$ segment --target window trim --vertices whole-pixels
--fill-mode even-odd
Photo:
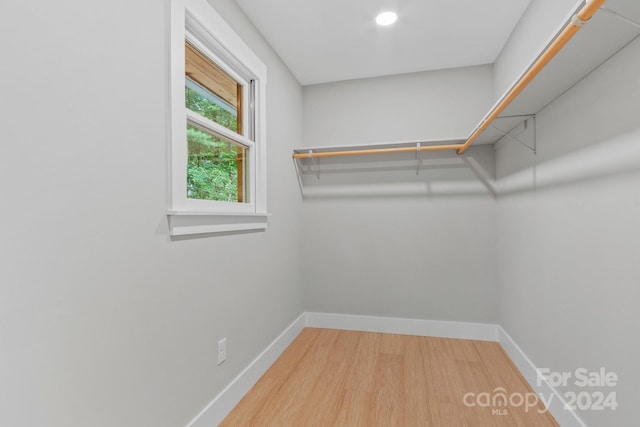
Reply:
[[[169,232],[171,236],[266,229],[267,223],[266,143],[266,100],[267,68],[261,61],[206,0],[171,0],[170,48],[170,91],[168,173],[168,204]],[[187,153],[186,130],[187,119],[214,129],[217,133],[249,147],[249,202],[243,203],[188,199],[186,191],[186,175]],[[244,86],[243,97],[247,107],[243,113],[243,122],[246,126],[242,136],[185,108],[185,39],[199,49],[222,69]],[[251,91],[255,105],[248,104]],[[252,112],[255,116],[253,121],[247,119]]]

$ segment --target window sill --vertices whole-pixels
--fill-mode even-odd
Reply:
[[[231,233],[235,232],[265,230],[268,224],[267,218],[271,215],[267,213],[226,213],[187,211],[168,211],[169,229],[170,236],[184,236],[204,234]]]

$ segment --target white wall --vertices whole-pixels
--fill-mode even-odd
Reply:
[[[304,140],[298,145],[311,147],[341,144],[347,145],[410,140],[467,138],[491,104],[492,66],[480,66],[357,80],[307,86],[304,89]]]
[[[303,213],[303,274],[305,309],[315,311],[428,319],[466,320],[492,322],[497,320],[495,261],[495,199],[455,152],[423,155],[427,163],[416,177],[414,155],[360,160],[320,160],[325,167],[343,168],[341,173],[323,173],[318,181],[313,174],[305,176],[304,191],[311,196],[305,198]],[[304,143],[308,146],[378,142],[414,139],[465,138],[491,104],[492,75],[490,66],[468,68],[310,86],[304,87]],[[469,158],[478,162],[489,175],[493,175],[493,155],[491,147],[471,149]],[[453,163],[461,168],[437,169],[442,163]]]
[[[299,270],[290,266],[299,264],[300,197],[289,158],[291,148],[301,140],[302,98],[300,86],[231,0],[211,1],[268,66],[269,210],[273,213],[267,232],[176,241],[167,239],[166,208],[167,0],[93,2],[38,0],[0,4],[0,192],[4,201],[0,216],[3,231],[0,243],[0,425],[16,427],[124,426],[184,426],[286,326],[302,312]],[[228,362],[217,368],[215,342],[224,335],[228,340]]]
[[[616,411],[586,411],[579,414],[588,425],[624,426],[637,424],[637,392],[640,381],[640,344],[638,337],[640,314],[637,308],[640,292],[640,142],[640,39],[630,45],[537,115],[537,136],[538,152],[536,156],[517,145],[508,145],[497,152],[496,165],[500,192],[498,200],[498,253],[500,296],[500,322],[538,367],[574,373],[579,367],[597,371],[600,367],[618,374],[619,382],[615,390],[619,404]],[[560,389],[587,392],[612,390],[573,387]]]

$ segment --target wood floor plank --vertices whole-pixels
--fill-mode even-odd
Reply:
[[[244,396],[241,401],[234,410],[234,417],[225,419],[220,425],[223,426],[249,426],[254,425],[253,421],[266,402],[265,396],[269,396],[278,390],[287,379],[294,368],[312,347],[312,345],[320,333],[320,329],[305,328],[269,369],[257,384],[253,387],[251,392]]]
[[[402,355],[398,355],[385,353],[379,353],[376,363],[376,370],[375,397],[373,421],[374,425],[381,426],[405,426],[405,412],[404,403],[405,395],[404,378],[403,374],[404,366],[404,359]]]
[[[406,388],[409,392],[405,396],[404,406],[406,427],[433,426],[434,423],[428,403],[430,399],[436,399],[435,393],[431,395],[428,388],[429,377],[430,361],[428,355],[428,349],[426,341],[417,336],[406,336],[405,354],[406,362],[404,365],[404,383]]]
[[[253,425],[260,426],[296,426],[299,419],[303,413],[313,389],[329,360],[332,348],[337,336],[333,331],[321,330],[314,342],[312,347],[294,368],[287,379],[277,391],[266,398],[264,406],[253,420]]]
[[[493,384],[484,370],[484,367],[481,362],[471,362],[456,360],[456,368],[461,374],[462,382],[463,386],[458,395],[463,403],[467,393],[474,393],[476,396],[487,392],[491,393],[493,389]],[[486,426],[496,426],[495,415],[489,410],[481,406],[465,406],[464,410],[467,418],[473,417],[476,421],[477,425]]]
[[[340,407],[333,424],[328,423],[327,425],[365,427],[374,425],[373,419],[375,400],[373,392],[366,391],[358,389],[348,388],[341,393],[341,399],[343,403]]]
[[[296,425],[303,426],[316,426],[326,425],[333,413],[336,418],[340,408],[344,403],[343,398],[347,373],[352,365],[358,341],[358,333],[349,331],[338,331],[336,339],[330,350],[327,362],[306,400],[304,409],[300,412],[296,419]]]
[[[375,386],[375,372],[377,356],[379,350],[381,338],[384,334],[372,333],[360,334],[360,339],[355,354],[355,359],[357,362],[352,365],[347,375],[347,380],[345,387],[349,389],[355,389],[372,393]]]
[[[428,403],[432,419],[435,426],[446,426],[450,425],[461,426],[467,425],[467,419],[472,419],[473,415],[468,408],[461,404],[466,391],[464,388],[462,374],[458,369],[455,356],[456,352],[452,344],[456,341],[440,338],[431,338],[424,341],[427,347],[427,356],[430,361],[429,380],[428,385],[429,395],[434,397]]]
[[[506,406],[507,412],[500,418],[503,426],[527,425],[528,416],[528,412],[544,413],[547,412],[541,399],[537,401],[537,405],[530,407],[526,406],[527,398],[532,404],[537,396],[532,391],[525,379],[512,362],[502,347],[496,343],[493,345],[488,345],[477,340],[474,344],[484,366],[484,370],[487,374],[492,384],[494,390],[501,389],[508,390],[508,395],[513,396],[512,403]],[[523,397],[525,404],[521,404],[518,395]],[[548,425],[557,425],[554,420],[550,417],[553,423]]]
[[[498,343],[477,341],[306,328],[230,414],[223,420],[222,426],[273,426],[284,427],[327,426],[384,427],[471,426],[558,426],[550,414],[535,410],[525,411],[525,407],[474,405],[465,404],[465,395],[471,393],[474,398],[483,392],[491,398],[497,389],[504,390],[507,396],[511,393],[532,393],[531,389]]]

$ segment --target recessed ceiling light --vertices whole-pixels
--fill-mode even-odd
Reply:
[[[391,25],[397,21],[397,15],[395,12],[387,11],[381,13],[377,15],[376,19],[376,23],[381,26],[387,26]]]

